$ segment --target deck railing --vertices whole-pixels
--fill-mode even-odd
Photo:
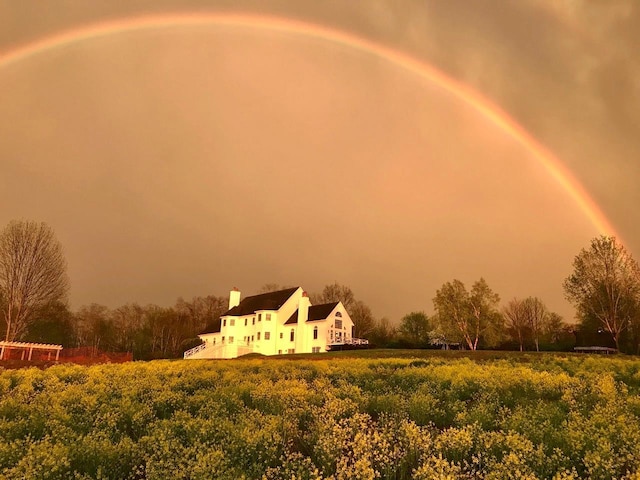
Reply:
[[[184,352],[183,357],[183,359],[186,359],[205,349],[207,347],[207,343],[203,343],[201,344],[196,346]]]
[[[351,345],[368,345],[369,343],[368,339],[358,338],[352,338],[345,341],[344,344]]]

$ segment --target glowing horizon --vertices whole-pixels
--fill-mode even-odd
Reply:
[[[50,51],[88,40],[131,32],[189,26],[212,26],[249,28],[280,33],[304,36],[338,44],[375,56],[422,79],[435,85],[472,108],[527,150],[545,169],[549,174],[569,195],[598,231],[602,234],[614,236],[622,240],[606,216],[580,183],[558,158],[539,142],[503,110],[463,83],[453,79],[434,67],[405,53],[358,36],[335,29],[301,21],[264,15],[246,14],[208,13],[172,14],[157,14],[100,22],[63,31],[17,47],[0,54],[0,69]]]

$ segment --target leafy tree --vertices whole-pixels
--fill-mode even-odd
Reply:
[[[73,347],[73,315],[66,303],[55,301],[47,304],[35,312],[33,320],[29,323],[28,328],[24,336],[25,341],[37,343],[47,343],[60,344],[66,347]]]
[[[612,335],[616,348],[620,348],[621,335],[637,317],[640,294],[640,268],[629,252],[613,237],[602,236],[592,240],[589,249],[582,249],[573,261],[573,272],[564,282],[566,298],[576,306],[579,316],[584,319],[590,316],[598,320],[602,327]]]
[[[387,317],[383,317],[380,319],[375,321],[372,329],[368,336],[370,343],[379,347],[388,347],[393,343],[397,333],[396,328],[392,325]]]
[[[561,350],[572,350],[576,343],[576,326],[567,324],[560,315],[554,312],[550,312],[548,315],[543,334],[543,339],[546,344],[548,349]]]
[[[5,341],[19,340],[27,329],[35,312],[50,303],[65,300],[68,290],[68,279],[66,273],[66,263],[61,245],[55,237],[53,230],[47,224],[28,221],[17,221],[13,220],[0,233],[0,301],[5,328]]]
[[[400,322],[398,333],[410,344],[414,346],[425,347],[430,343],[430,331],[432,330],[428,316],[423,312],[411,312],[403,317]]]
[[[499,301],[499,295],[493,292],[483,278],[473,284],[471,291],[467,291],[463,283],[457,279],[446,283],[437,291],[433,301],[437,316],[439,331],[445,338],[455,337],[457,333],[471,350],[477,350],[481,337],[488,346],[496,343],[502,332],[502,318],[497,309]]]
[[[552,343],[557,343],[565,333],[567,326],[562,317],[558,314],[554,312],[549,312],[546,323],[544,327],[544,331],[543,333],[547,342]]]

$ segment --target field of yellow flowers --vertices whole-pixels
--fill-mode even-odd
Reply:
[[[541,354],[517,354],[489,356],[414,353],[353,355],[353,354],[223,361],[160,361],[86,367],[61,365],[46,369],[0,370],[0,478],[5,479],[375,479],[640,479],[640,359]]]

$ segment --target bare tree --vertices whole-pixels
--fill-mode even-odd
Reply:
[[[356,302],[354,294],[350,287],[339,284],[337,282],[333,284],[325,286],[321,294],[314,294],[311,298],[313,304],[321,304],[340,301],[351,315],[351,308]]]
[[[546,307],[540,299],[536,297],[528,297],[523,301],[523,305],[526,319],[529,328],[537,351],[539,351],[539,341],[545,330],[548,319],[548,312]]]
[[[523,301],[515,298],[510,300],[503,310],[503,314],[506,322],[506,326],[508,334],[519,343],[520,351],[524,351],[524,346],[527,334],[528,323]]]
[[[375,322],[371,309],[363,302],[358,300],[351,303],[350,307],[347,310],[354,324],[354,330],[353,334],[355,337],[362,338],[367,336],[373,330]]]
[[[267,283],[262,285],[258,292],[260,294],[265,293],[269,293],[281,290],[284,290],[292,287],[288,286],[284,286],[277,283]]]
[[[5,341],[13,341],[20,338],[25,331],[36,310],[51,302],[64,300],[68,291],[68,279],[66,273],[66,263],[61,245],[56,239],[53,231],[47,224],[28,221],[12,221],[0,232],[0,297],[6,329]]]
[[[94,303],[86,306],[82,306],[74,316],[74,328],[77,347],[90,347],[96,350],[99,349],[107,350],[114,333],[113,325],[110,319],[111,311],[105,306]]]
[[[579,314],[583,319],[591,316],[599,321],[603,328],[611,334],[618,350],[620,346],[620,336],[636,318],[640,295],[640,268],[629,252],[613,237],[602,236],[592,240],[589,250],[583,249],[575,258],[573,263],[574,271],[563,283],[567,299],[576,305]]]

